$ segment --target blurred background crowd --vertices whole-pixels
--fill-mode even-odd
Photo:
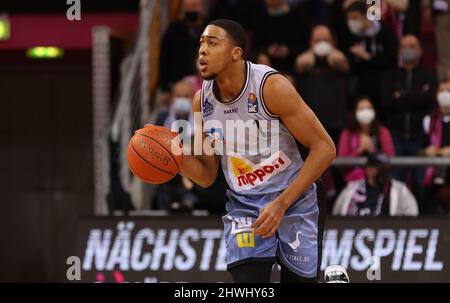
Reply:
[[[156,124],[170,127],[173,121],[184,118],[192,123],[191,106],[193,95],[202,86],[197,70],[198,39],[209,20],[227,18],[237,21],[247,30],[250,46],[247,59],[255,63],[268,65],[278,70],[288,78],[318,117],[336,144],[339,157],[368,157],[367,165],[354,167],[332,167],[322,176],[329,213],[337,215],[391,215],[448,214],[450,210],[450,168],[443,166],[415,166],[405,167],[389,165],[389,157],[450,157],[450,0],[391,0],[373,1],[351,0],[210,0],[185,0],[173,2],[171,22],[161,38],[161,54],[159,63],[159,106],[155,113]],[[217,181],[208,189],[201,188],[181,176],[157,188],[152,196],[151,208],[176,211],[202,209],[215,213],[224,213],[226,184],[220,171]]]

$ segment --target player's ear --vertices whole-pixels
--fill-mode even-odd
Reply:
[[[238,47],[234,47],[233,50],[233,60],[236,61],[242,59],[243,55],[243,51],[242,48]]]

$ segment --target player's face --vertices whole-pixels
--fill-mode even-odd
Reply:
[[[214,79],[218,74],[226,68],[228,64],[232,62],[233,55],[232,54],[234,46],[232,44],[225,31],[221,28],[213,25],[208,25],[204,31],[200,39],[199,56],[199,69],[201,77],[206,80]]]

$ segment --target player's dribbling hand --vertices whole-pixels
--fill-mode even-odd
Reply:
[[[251,227],[254,232],[264,238],[269,238],[273,236],[277,230],[283,218],[284,214],[286,210],[284,206],[276,199],[269,203],[264,207],[260,209],[260,214],[256,221],[253,223]]]

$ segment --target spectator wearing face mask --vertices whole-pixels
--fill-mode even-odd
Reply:
[[[314,27],[311,33],[310,45],[308,50],[296,57],[296,73],[295,77],[297,90],[301,93],[305,101],[317,116],[336,145],[343,127],[348,104],[347,75],[349,71],[349,64],[347,59],[343,53],[335,48],[335,40],[329,28],[323,25],[319,25]],[[332,167],[323,174],[323,180],[326,193],[326,197],[332,203],[335,199],[336,193],[341,189],[344,184],[341,172],[338,168]],[[334,110],[329,110],[331,105]]]
[[[383,83],[382,90],[383,100],[382,105],[387,117],[387,125],[393,134],[396,147],[396,151],[398,155],[416,155],[418,147],[417,140],[420,131],[420,126],[424,115],[431,109],[435,102],[435,95],[437,78],[434,73],[426,70],[420,66],[420,62],[422,51],[420,43],[416,37],[411,35],[407,35],[401,39],[399,54],[403,65],[389,71],[383,76]]]
[[[333,208],[333,215],[342,216],[418,216],[418,210],[417,201],[405,184],[391,177],[388,157],[381,153],[373,153],[368,156],[368,161],[365,170],[365,177],[361,180],[350,182],[343,190],[340,194]]]
[[[428,157],[450,157],[450,80],[440,84],[437,95],[438,107],[432,111],[429,115],[425,116],[423,122],[423,144],[424,149],[423,153]],[[436,167],[432,166],[427,168],[423,184],[426,188],[423,208],[425,213],[434,213],[440,207],[446,214],[450,214],[450,167]]]
[[[189,81],[179,81],[174,84],[172,90],[172,99],[170,103],[168,111],[160,113],[157,118],[156,125],[161,125],[180,133],[184,142],[188,142],[189,137],[193,134],[194,121],[192,111],[192,101],[194,94],[194,88]],[[199,198],[196,192],[194,184],[188,179],[180,175],[178,175],[166,183],[158,186],[155,190],[152,205],[153,209],[160,209],[172,211],[187,211],[193,209],[199,202]]]
[[[342,52],[335,48],[335,44],[334,39],[328,27],[324,25],[315,26],[312,31],[310,43],[310,49],[296,57],[296,72],[299,73],[307,72],[318,66],[328,66],[334,70],[344,73],[349,72],[349,64],[347,59]]]
[[[172,211],[189,211],[193,209],[207,210],[211,213],[222,214],[225,210],[225,200],[226,182],[222,172],[219,172],[216,180],[209,188],[205,189],[198,186],[187,178],[179,174],[167,183],[158,186],[155,191],[152,204],[154,209],[160,209]],[[173,130],[180,134],[186,148],[189,148],[187,142],[193,143],[194,121],[192,110],[192,103],[195,85],[190,79],[185,78],[181,81],[179,81],[172,87],[172,96],[168,111],[160,113],[155,124],[164,126]]]
[[[388,127],[392,133],[397,156],[416,156],[419,152],[421,147],[420,142],[420,137],[422,120],[426,113],[435,105],[436,77],[434,73],[426,70],[420,66],[420,60],[422,51],[421,46],[417,38],[411,35],[407,35],[402,38],[399,53],[402,62],[402,66],[391,70],[384,75],[382,89],[383,102],[382,103]],[[416,195],[421,195],[419,191],[423,172],[422,168],[403,168],[399,167],[395,169],[395,177],[399,180],[405,182],[409,181],[408,185],[414,190]]]
[[[202,0],[182,0],[182,12],[180,20],[170,24],[162,39],[161,47],[160,70],[160,86],[163,92],[168,92],[173,84],[188,75],[196,74],[196,62],[199,38],[206,24],[206,15]]]
[[[293,73],[294,61],[298,54],[306,49],[310,29],[304,21],[305,19],[301,14],[299,10],[292,8],[286,0],[265,0],[265,6],[260,13],[255,18],[255,23],[253,35],[253,52],[257,63],[269,65],[282,72]]]
[[[354,95],[364,94],[369,96],[374,103],[376,109],[379,111],[381,78],[383,72],[395,66],[397,62],[397,53],[398,43],[393,31],[378,21],[372,21],[367,18],[367,6],[365,1],[356,1],[348,6],[346,10],[346,16],[348,32],[342,36],[342,44],[343,50],[349,59],[352,71],[355,76],[353,79],[352,90]]]
[[[173,123],[177,120],[187,120],[193,126],[192,107],[192,99],[195,93],[194,88],[191,82],[184,80],[175,83],[172,88],[171,97],[167,110],[163,111],[157,116],[155,124],[169,128],[171,128]]]
[[[322,25],[318,25],[312,30],[309,50],[299,55],[296,60],[297,88],[301,93],[307,103],[316,114],[336,144],[340,133],[344,125],[344,119],[347,106],[347,82],[346,75],[349,70],[349,64],[344,54],[335,47],[334,39],[328,27]],[[329,110],[332,103],[334,110]],[[321,89],[324,87],[328,89]]]
[[[382,152],[391,158],[395,153],[392,138],[390,132],[386,127],[382,126],[376,116],[375,108],[369,98],[363,97],[357,100],[353,116],[349,127],[342,132],[340,138],[338,146],[338,157],[359,157],[376,152]],[[360,180],[364,178],[364,168],[357,167],[346,172],[345,177],[346,181]]]

